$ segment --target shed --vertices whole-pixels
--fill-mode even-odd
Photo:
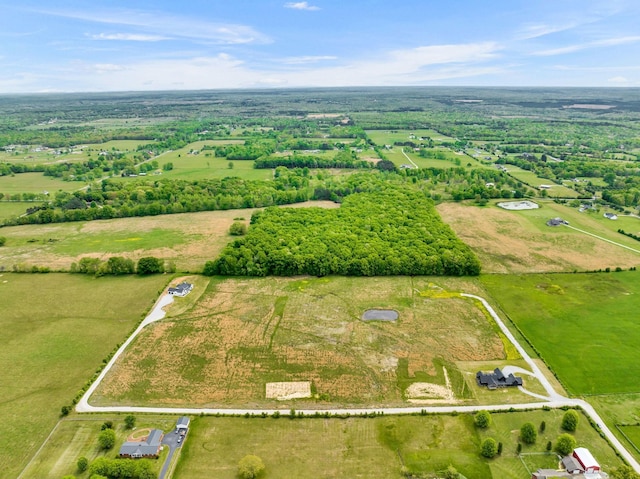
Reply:
[[[176,430],[180,431],[181,430],[187,430],[189,426],[190,422],[189,418],[185,416],[183,416],[178,419],[176,426]]]

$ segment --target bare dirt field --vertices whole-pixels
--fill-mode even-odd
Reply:
[[[576,271],[588,271],[618,266],[625,268],[637,265],[640,261],[640,255],[595,238],[566,229],[545,227],[545,223],[548,218],[559,216],[558,212],[550,207],[526,212],[513,212],[494,207],[480,208],[457,203],[444,203],[437,206],[438,211],[446,223],[450,225],[459,237],[474,250],[480,259],[483,273],[518,273]],[[580,217],[594,232],[599,228],[598,224],[587,217]]]
[[[482,312],[470,301],[457,297],[437,298],[421,295],[422,281],[395,278],[295,278],[233,279],[213,281],[206,292],[192,309],[178,317],[156,323],[140,335],[107,376],[94,396],[92,404],[183,405],[210,407],[288,405],[264,398],[267,383],[306,382],[312,384],[314,399],[321,407],[330,404],[405,404],[405,389],[415,382],[446,385],[442,364],[446,362],[449,375],[457,373],[453,362],[502,359],[505,355],[502,343]],[[360,319],[365,310],[373,307],[398,310],[400,319],[395,322],[365,322]]]

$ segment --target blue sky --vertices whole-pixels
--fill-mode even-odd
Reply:
[[[307,1],[245,0],[153,0],[98,0],[91,2],[75,0],[0,0],[3,23],[0,32],[0,93],[60,91],[109,91],[242,88],[432,85],[527,86],[640,86],[640,0],[488,0],[311,0]]]

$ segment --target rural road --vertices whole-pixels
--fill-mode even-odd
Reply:
[[[417,169],[419,168],[417,164],[405,153],[404,148],[401,148],[401,151],[402,153],[409,162]]]
[[[556,392],[550,382],[507,327],[489,303],[483,298],[476,295],[461,293],[461,296],[479,301],[492,317],[500,329],[514,346],[531,369],[532,373],[545,389],[547,396],[534,395],[546,399],[542,402],[503,405],[431,406],[388,408],[350,408],[314,410],[296,409],[297,412],[306,415],[324,414],[357,416],[375,413],[389,415],[412,414],[424,412],[430,413],[449,413],[454,412],[471,413],[483,410],[493,411],[518,410],[547,407],[557,408],[565,406],[581,408],[601,430],[613,446],[635,471],[640,473],[640,465],[606,425],[594,408],[584,400],[568,398]],[[162,308],[174,301],[172,296],[166,293],[159,299],[150,313],[123,345],[118,350],[95,381],[83,396],[76,406],[76,412],[137,413],[191,415],[209,414],[230,416],[251,414],[260,415],[264,413],[271,415],[277,411],[282,414],[282,409],[249,409],[158,407],[114,406],[91,406],[87,401],[121,354],[145,326],[163,318],[165,314]]]

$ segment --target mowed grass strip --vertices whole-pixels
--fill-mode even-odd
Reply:
[[[640,277],[637,272],[627,272],[588,274],[526,275],[500,275],[482,276],[481,280],[493,298],[510,317],[559,377],[571,394],[582,395],[638,392],[640,388],[636,379],[640,376],[640,356],[637,345],[640,341],[640,325],[637,320],[637,313],[640,308]]]
[[[397,416],[341,419],[313,418],[290,420],[286,415],[280,418],[226,418],[200,417],[194,419],[174,477],[194,479],[214,477],[224,479],[236,478],[238,461],[248,453],[261,457],[265,465],[265,477],[328,478],[342,477],[357,478],[399,478],[404,470],[419,477],[423,474],[430,476],[452,465],[468,479],[523,479],[531,477],[516,454],[520,427],[527,421],[539,426],[543,420],[547,426],[534,445],[524,445],[525,461],[532,468],[544,467],[557,462],[555,454],[545,454],[547,441],[554,441],[561,432],[560,426],[563,410],[542,411],[492,413],[492,425],[485,430],[475,429],[472,415]],[[575,435],[578,445],[588,447],[605,471],[622,464],[613,450],[591,427],[582,415]],[[492,437],[503,444],[503,454],[491,460],[480,457],[480,444],[485,437]]]
[[[69,404],[78,391],[100,366],[103,360],[131,331],[134,326],[150,308],[167,281],[164,276],[93,279],[81,275],[49,274],[41,275],[0,273],[0,328],[3,332],[4,346],[0,350],[0,370],[4,372],[2,376],[2,400],[0,404],[0,477],[12,478],[17,476],[57,422],[61,406]]]

